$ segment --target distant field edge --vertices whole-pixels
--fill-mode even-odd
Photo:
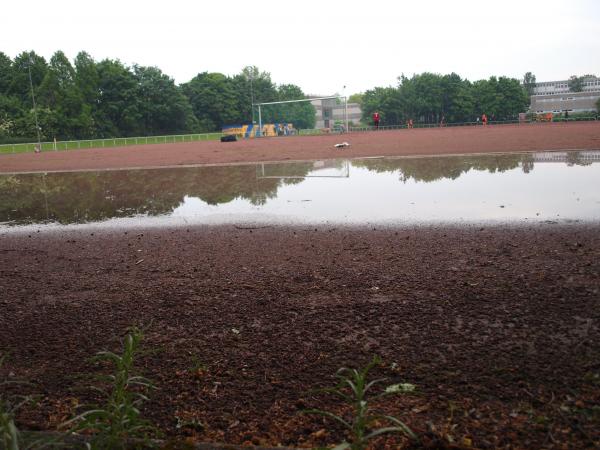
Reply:
[[[223,132],[213,132],[211,133],[187,134],[156,136],[111,138],[84,140],[52,141],[41,142],[41,152],[105,148],[152,144],[163,144],[206,141],[213,141],[218,140],[223,136]],[[586,117],[569,120],[557,120],[553,122],[520,121],[512,120],[493,122],[488,123],[490,127],[512,125],[528,126],[590,122],[598,122],[597,117]],[[0,154],[30,153],[35,151],[37,142],[0,144]],[[459,123],[445,123],[441,126],[433,123],[425,124],[415,124],[413,129],[426,129],[462,127],[482,127],[481,122],[461,122]],[[407,125],[403,124],[396,125],[380,125],[377,130],[371,126],[350,126],[348,132],[355,132],[398,130],[407,129]],[[334,134],[343,134],[343,130],[337,129],[303,129],[293,136],[314,136]]]

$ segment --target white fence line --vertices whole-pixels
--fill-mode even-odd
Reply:
[[[220,137],[223,134],[220,132],[207,133],[183,134],[176,135],[154,136],[123,137],[119,138],[105,138],[78,140],[54,141],[47,141],[41,142],[41,151],[63,151],[76,149],[112,147],[145,144],[168,143],[187,142],[208,140]],[[25,147],[27,150],[34,151],[38,143],[34,142],[26,142],[28,143],[0,144],[0,153],[9,153],[1,150],[11,148],[11,153],[15,153],[17,149]]]

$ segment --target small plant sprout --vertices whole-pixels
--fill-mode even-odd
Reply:
[[[106,403],[97,408],[86,411],[67,422],[63,425],[71,425],[71,432],[79,432],[88,431],[94,433],[91,443],[91,448],[108,449],[135,448],[131,443],[135,440],[141,441],[140,446],[146,448],[151,445],[147,434],[154,430],[147,421],[141,418],[139,406],[148,399],[142,392],[152,388],[150,381],[143,377],[132,375],[134,359],[143,336],[142,331],[133,327],[124,339],[122,355],[118,355],[112,352],[99,352],[94,360],[111,362],[115,367],[114,373],[103,378],[110,386],[109,390],[93,387],[107,398]]]
[[[27,399],[15,405],[3,398],[0,398],[0,448],[11,450],[19,450],[20,435],[19,431],[14,422],[14,413],[21,405],[27,401]]]
[[[18,450],[21,448],[20,444],[21,442],[19,430],[14,422],[14,416],[17,410],[26,403],[32,400],[30,397],[7,398],[0,396],[0,448],[11,450]],[[0,387],[10,384],[21,384],[17,382],[5,381],[0,381]],[[0,367],[3,365],[6,355],[0,357]]]
[[[26,439],[23,437],[15,423],[14,418],[18,410],[26,404],[35,404],[35,400],[33,396],[29,395],[8,395],[4,396],[0,395],[0,449],[15,450],[24,450],[48,448],[55,448],[57,443],[55,439],[48,438],[34,439]],[[31,384],[24,381],[16,380],[5,380],[0,382],[0,387],[11,385],[26,386]],[[0,369],[6,358],[6,354],[0,357]]]
[[[331,418],[344,426],[349,433],[350,442],[344,442],[336,446],[334,450],[350,449],[355,450],[364,450],[367,446],[368,441],[382,435],[392,433],[400,433],[413,440],[418,440],[417,435],[406,425],[401,421],[393,416],[373,414],[369,403],[385,396],[406,393],[415,392],[415,386],[407,383],[389,385],[376,394],[370,393],[375,386],[385,382],[385,378],[368,381],[369,370],[381,363],[380,357],[375,357],[367,366],[360,370],[348,368],[340,368],[336,374],[339,382],[335,387],[322,389],[318,391],[334,394],[339,397],[347,404],[352,406],[352,417],[342,417],[327,411],[312,409],[304,411],[305,414],[315,414]],[[386,427],[372,428],[385,421],[390,425]]]

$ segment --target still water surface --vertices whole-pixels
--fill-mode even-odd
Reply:
[[[423,223],[536,222],[600,221],[600,151],[489,155],[422,158],[386,158],[157,169],[12,175],[0,175],[0,229],[15,229],[25,225],[51,225],[87,224],[117,226],[137,226],[206,223],[210,224],[255,222],[262,223],[419,224]]]

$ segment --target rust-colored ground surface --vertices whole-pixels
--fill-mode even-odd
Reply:
[[[373,375],[418,385],[418,394],[389,398],[377,406],[399,417],[422,436],[424,445],[486,448],[598,448],[600,440],[600,230],[597,225],[575,226],[542,225],[529,228],[452,228],[368,229],[290,228],[240,229],[232,226],[101,232],[85,229],[63,233],[0,234],[0,349],[10,354],[0,376],[31,381],[21,392],[39,394],[39,406],[22,409],[17,424],[26,429],[52,429],[74,413],[77,405],[97,399],[90,374],[108,370],[86,359],[103,349],[118,350],[127,327],[136,324],[147,326],[144,352],[137,365],[157,386],[143,412],[168,435],[207,441],[305,446],[338,443],[344,435],[332,421],[298,414],[304,408],[316,406],[343,412],[336,399],[307,391],[333,383],[335,370],[344,365],[364,365],[375,353],[384,359]],[[378,441],[373,448],[399,448],[403,440]]]
[[[421,155],[500,152],[578,149],[600,149],[600,122],[581,123],[512,125],[480,127],[459,127],[352,133],[344,135],[332,135],[308,137],[286,137],[242,140],[234,143],[223,143],[216,141],[145,145],[106,149],[97,149],[34,154],[0,155],[0,172],[50,171],[186,165],[243,162],[319,159],[343,157]],[[350,147],[338,149],[333,145],[345,141],[350,142]]]

